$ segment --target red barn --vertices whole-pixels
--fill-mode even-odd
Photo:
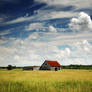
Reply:
[[[55,70],[56,71],[61,69],[61,66],[58,62],[58,61],[44,60],[46,61],[41,65],[40,70]]]

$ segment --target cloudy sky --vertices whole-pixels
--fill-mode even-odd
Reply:
[[[87,65],[92,64],[92,0],[0,0],[0,66],[6,66],[9,64],[19,66],[24,66],[29,65],[27,66],[36,65],[41,65],[44,61],[45,60],[56,60],[60,62],[60,64],[64,65],[75,64],[82,64],[84,65],[89,64]]]

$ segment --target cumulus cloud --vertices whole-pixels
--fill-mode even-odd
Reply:
[[[50,32],[57,32],[56,28],[51,25],[48,27],[48,28]]]
[[[69,57],[71,52],[70,48],[66,48],[63,50],[59,51],[59,54],[58,52],[57,57],[64,59],[64,58],[68,58],[68,55]]]
[[[42,31],[44,31],[46,27],[44,27],[42,23],[31,23],[33,24],[28,24],[30,25],[26,26],[26,30],[28,31],[33,30],[37,30],[38,31],[42,29],[44,30]]]
[[[7,38],[2,36],[1,38],[0,36],[0,44],[4,44],[14,41],[15,38],[10,37],[12,38]]]
[[[59,0],[34,0],[37,2],[43,3],[47,3],[47,6],[44,6],[36,11],[37,13],[37,14],[33,16],[29,16],[27,13],[26,15],[28,15],[24,17],[22,16],[13,20],[8,21],[3,24],[11,24],[23,22],[28,21],[41,20],[45,20],[59,18],[65,18],[69,17],[67,18],[75,16],[78,12],[73,12],[72,10],[70,11],[65,11],[67,12],[60,10],[62,11],[57,11],[57,9],[55,10],[56,9],[52,10],[54,9],[51,10],[47,9],[47,10],[43,8],[47,7],[48,9],[48,6],[53,6],[57,7],[57,5],[60,5],[62,8],[62,6],[67,7],[75,7],[73,10],[75,9],[75,11],[79,9],[91,9],[92,7],[91,5],[92,1],[90,0],[80,0],[82,1],[78,0],[77,1],[75,0],[76,1],[72,0],[68,1],[69,0],[61,0],[63,1]],[[6,1],[13,1],[11,0],[3,0]],[[0,19],[1,21],[3,20],[1,19]]]
[[[6,47],[4,46],[0,46],[0,65],[6,65],[11,64],[19,66],[30,65],[41,65],[46,59],[53,60],[57,60],[62,64],[92,64],[91,59],[92,61],[92,52],[91,54],[92,48],[92,44],[91,44],[86,40],[81,40],[81,41],[76,38],[77,39],[76,41],[74,40],[70,41],[72,40],[69,37],[69,33],[66,37],[62,35],[59,32],[59,34],[51,32],[47,33],[41,32],[43,33],[35,32],[37,33],[32,33],[27,37],[24,40],[20,39],[15,39],[12,41],[10,41],[10,45]],[[68,45],[64,47],[66,49],[63,49],[63,45]],[[61,46],[59,49],[58,46]],[[64,41],[69,40],[66,42]]]
[[[81,12],[78,16],[77,18],[72,18],[70,23],[69,26],[73,31],[79,31],[80,32],[92,30],[92,21],[90,17],[87,13]]]
[[[33,33],[26,38],[25,41],[28,41],[34,39],[38,39],[39,36],[37,32],[35,32]]]
[[[73,45],[72,48],[73,48],[77,51],[80,51],[80,52],[78,52],[80,55],[81,52],[82,51],[83,52],[87,54],[88,53],[92,54],[90,53],[92,52],[90,52],[92,48],[92,45],[86,40],[81,41],[75,42],[77,43]],[[84,55],[84,54],[83,53],[83,55]]]
[[[58,52],[57,56],[62,59],[63,63],[68,64],[89,64],[92,62],[90,61],[92,58],[91,59],[92,54],[91,49],[92,51],[92,45],[86,40],[82,40],[84,41],[78,41],[75,43],[76,42],[72,42],[72,44],[67,44],[70,48],[67,48],[67,47],[63,50],[62,50],[59,52]],[[72,50],[69,49],[71,48]]]
[[[69,48],[66,48],[65,51],[67,54],[68,55],[70,55],[71,52]]]

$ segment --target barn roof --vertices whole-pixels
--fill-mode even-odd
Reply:
[[[60,67],[61,66],[57,61],[45,60],[45,62],[47,62],[50,66],[55,67]]]

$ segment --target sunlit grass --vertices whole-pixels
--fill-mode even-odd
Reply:
[[[7,70],[0,70],[0,90],[1,88],[0,92],[92,92],[92,71],[86,70],[70,70],[54,71],[30,71],[14,70],[9,71]]]

